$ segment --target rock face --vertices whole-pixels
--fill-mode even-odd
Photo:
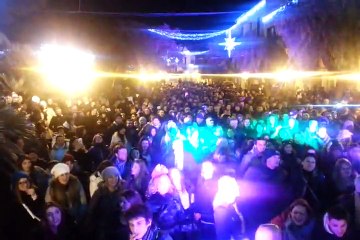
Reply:
[[[319,69],[321,64],[328,70],[353,70],[359,68],[360,38],[360,2],[353,0],[342,1],[332,0],[320,0],[316,1],[307,1],[307,3],[301,4],[287,8],[286,10],[274,19],[274,23],[277,34],[281,36],[285,44],[289,60],[289,65],[299,69]]]

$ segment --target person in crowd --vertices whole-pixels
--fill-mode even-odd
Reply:
[[[346,209],[350,216],[350,223],[355,226],[355,228],[360,230],[360,180],[360,176],[357,176],[354,181],[355,189],[355,191],[349,194],[344,194],[337,198],[336,203],[344,207]]]
[[[132,164],[128,159],[128,150],[123,145],[119,145],[115,147],[113,151],[114,155],[112,159],[113,164],[119,171],[122,178],[123,179],[128,179],[131,173]]]
[[[124,190],[126,191],[122,192],[120,200],[120,207],[123,214],[125,214],[129,209],[135,205],[139,205],[143,204],[143,201],[141,195],[137,192],[133,190]]]
[[[209,161],[204,161],[201,166],[201,173],[196,186],[195,191],[193,208],[195,221],[198,221],[200,236],[205,239],[214,240],[216,239],[215,223],[214,216],[214,212],[212,203],[214,199],[215,195],[217,191],[217,185],[216,181],[213,177],[215,172],[214,165]]]
[[[289,202],[292,196],[289,192],[286,180],[286,173],[280,166],[280,153],[277,151],[272,149],[268,149],[263,152],[261,165],[249,167],[243,178],[249,185],[253,194],[253,199],[245,203],[243,212],[246,219],[248,219],[248,224],[251,231],[260,224],[262,224],[270,221],[272,217],[276,215],[289,204]]]
[[[126,126],[122,124],[118,126],[118,130],[114,133],[111,139],[110,146],[110,148],[114,148],[113,147],[119,144],[126,146],[127,149],[130,149],[128,139],[127,141],[126,132]]]
[[[344,194],[348,194],[353,192],[354,190],[354,184],[355,174],[354,170],[350,161],[344,158],[341,158],[336,161],[331,181],[329,184],[330,186],[330,192],[329,194],[331,199],[335,199],[340,196]]]
[[[76,234],[73,226],[68,220],[67,222],[66,216],[60,206],[51,202],[46,204],[43,225],[43,240],[76,240]]]
[[[297,199],[284,211],[278,216],[271,220],[271,222],[279,227],[282,231],[283,240],[311,240],[314,234],[315,226],[315,219],[313,210],[305,199]]]
[[[284,141],[282,144],[280,152],[281,152],[282,166],[289,174],[290,175],[291,175],[293,171],[298,169],[299,167],[300,160],[297,155],[296,151],[293,146],[293,142],[291,141]]]
[[[260,138],[258,139],[257,139],[251,151],[250,151],[245,155],[243,157],[241,161],[241,163],[239,167],[239,176],[244,176],[245,173],[251,165],[255,165],[259,164],[261,157],[266,148],[267,141],[264,139]]]
[[[130,233],[129,240],[172,240],[171,236],[165,232],[160,231],[153,222],[153,218],[152,213],[149,208],[145,205],[135,205],[126,212],[125,217],[128,223],[130,229]]]
[[[131,175],[127,181],[126,186],[127,189],[130,189],[136,191],[140,194],[143,199],[145,199],[145,197],[148,186],[150,179],[149,173],[146,164],[143,160],[139,159],[138,159],[133,162],[133,163],[131,171]]]
[[[140,158],[145,160],[149,170],[152,171],[156,164],[154,159],[153,158],[151,145],[149,139],[146,137],[144,137],[140,139],[139,144]]]
[[[323,204],[324,199],[326,195],[326,188],[325,177],[320,171],[317,167],[317,160],[316,156],[312,154],[308,154],[301,163],[302,168],[292,172],[291,176],[292,180],[292,188],[294,192],[294,198],[303,198],[308,201],[311,206],[316,209],[320,209]]]
[[[121,193],[124,188],[124,184],[120,176],[120,174],[117,168],[113,166],[111,166],[104,169],[101,174],[104,181],[95,192],[91,199],[89,206],[89,220],[91,228],[94,229],[94,239],[98,240],[109,239],[120,239],[125,236],[121,236],[122,230],[122,226],[120,220],[121,211],[119,203],[120,203]]]
[[[51,160],[55,160],[60,161],[62,160],[64,156],[68,151],[69,150],[66,141],[65,143],[65,139],[64,135],[57,135],[56,138],[55,143],[52,147],[52,149],[50,153],[50,156]]]
[[[148,201],[146,203],[154,214],[154,221],[160,229],[165,231],[169,231],[174,239],[183,239],[183,234],[181,230],[181,226],[186,220],[185,212],[181,204],[181,201],[177,193],[175,188],[167,174],[160,173],[159,175],[155,175],[150,182],[148,191],[149,195]]]
[[[31,182],[36,186],[37,186],[37,190],[39,194],[40,198],[44,198],[46,190],[48,186],[48,182],[50,177],[46,172],[45,170],[40,167],[36,166],[34,166],[28,155],[24,155],[19,158],[18,162],[18,166],[19,170],[25,172],[23,173],[27,174]]]
[[[43,198],[39,195],[38,189],[31,181],[30,177],[24,172],[19,171],[15,173],[14,172],[12,179],[12,189],[19,203],[26,205],[26,206],[33,214],[39,218],[42,216],[42,210],[44,206],[44,202]]]
[[[218,240],[242,239],[245,234],[245,222],[243,214],[239,210],[237,203],[237,199],[240,195],[239,187],[236,181],[233,177],[227,176],[222,176],[218,181],[217,191],[214,197],[213,206],[214,212],[214,216],[216,231],[216,235]]]
[[[323,218],[322,224],[323,225],[319,224],[320,227],[317,231],[314,239],[333,240],[351,240],[358,239],[357,235],[350,227],[349,213],[341,206],[333,206],[326,212]]]
[[[96,169],[103,160],[107,159],[110,153],[104,142],[103,137],[100,133],[94,135],[92,143],[92,146],[87,153],[89,159],[88,161],[94,164],[93,169]]]
[[[99,165],[97,169],[89,178],[89,193],[91,198],[95,192],[98,188],[100,183],[103,182],[103,177],[102,179],[101,172],[106,168],[112,166],[112,163],[108,160],[103,160]]]
[[[45,203],[53,202],[59,205],[75,222],[80,223],[83,219],[84,215],[86,211],[87,202],[85,193],[83,188],[79,180],[74,176],[70,174],[70,170],[69,166],[63,163],[58,163],[51,169],[51,173],[53,177],[49,184],[45,197]]]
[[[87,150],[83,142],[82,138],[77,138],[72,141],[70,149],[68,153],[69,154],[71,154],[74,158],[76,160],[77,164],[82,172],[88,172],[88,173],[92,172],[93,166],[93,164],[89,158],[87,154]]]
[[[107,128],[104,134],[104,139],[105,145],[110,145],[112,138],[113,134],[119,130],[120,126],[122,126],[124,120],[123,119],[121,115],[119,113],[115,115],[113,123]]]

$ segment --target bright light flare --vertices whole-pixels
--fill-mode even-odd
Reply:
[[[236,199],[236,198],[240,196],[240,190],[235,178],[228,176],[222,176],[218,181],[218,190],[215,196],[214,201],[213,203],[214,207],[224,205],[229,205],[234,203]]]
[[[210,161],[206,161],[202,163],[201,174],[202,177],[206,180],[212,179],[215,169],[213,164]]]
[[[56,87],[66,92],[72,93],[85,90],[95,78],[96,76],[94,69],[95,61],[95,56],[92,54],[73,47],[48,44],[42,45],[37,55],[39,62],[39,72],[43,74],[45,78],[49,81]]]
[[[320,127],[318,131],[318,136],[322,139],[324,139],[327,135],[327,129],[324,127]]]

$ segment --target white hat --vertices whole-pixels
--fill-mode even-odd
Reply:
[[[66,173],[70,173],[70,170],[68,165],[63,163],[58,163],[51,169],[51,173],[54,177],[55,178],[59,177],[61,175]]]

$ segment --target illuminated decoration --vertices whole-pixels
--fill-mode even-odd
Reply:
[[[37,54],[39,65],[37,70],[58,89],[64,90],[64,92],[71,93],[84,90],[96,77],[94,67],[95,58],[93,54],[68,46],[64,46],[47,44],[41,46],[40,50]]]
[[[208,50],[206,51],[199,51],[191,52],[188,50],[184,50],[186,51],[182,51],[181,54],[187,56],[194,56],[201,55],[205,54],[209,52]]]
[[[257,4],[251,9],[247,12],[239,17],[236,21],[236,24],[229,28],[228,30],[232,30],[238,26],[239,25],[245,22],[252,16],[266,5],[266,0],[263,0]]]
[[[221,43],[219,43],[219,45],[224,46],[225,46],[225,50],[227,50],[228,54],[229,59],[231,57],[231,53],[235,48],[237,46],[241,44],[241,42],[236,42],[234,37],[233,39],[231,35],[231,30],[230,32],[229,30],[227,38],[225,38],[225,42]]]
[[[160,30],[154,29],[148,29],[148,31],[152,32],[171,39],[180,40],[204,40],[209,39],[214,37],[219,36],[225,33],[227,31],[226,30],[210,33],[198,33],[188,34],[180,33],[176,33],[169,31]]]
[[[275,10],[264,17],[262,18],[262,22],[265,23],[267,23],[271,21],[278,13],[282,12],[287,8],[288,4],[286,5],[284,5]]]
[[[180,40],[193,40],[191,41],[198,40],[204,40],[219,36],[228,32],[234,29],[238,26],[246,21],[258,11],[263,8],[266,4],[266,0],[262,0],[247,12],[239,17],[234,25],[227,29],[215,32],[209,33],[191,33],[187,34],[183,33],[175,33],[171,31],[167,30],[148,29],[148,31],[152,32],[171,39]]]

